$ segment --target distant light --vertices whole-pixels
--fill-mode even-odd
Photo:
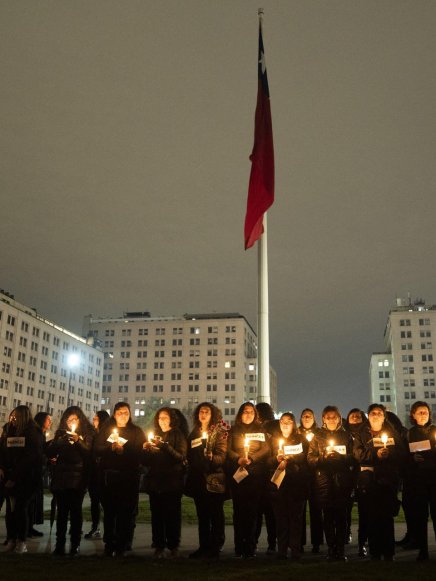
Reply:
[[[69,367],[76,367],[79,363],[80,360],[79,355],[75,354],[77,353],[73,353],[68,356],[67,361]]]
[[[177,402],[174,400],[170,400],[170,404],[173,405]]]
[[[255,365],[254,364],[250,364],[249,363],[248,368],[250,371],[254,371],[255,367]]]

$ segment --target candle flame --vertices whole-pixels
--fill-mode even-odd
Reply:
[[[388,440],[388,437],[386,433],[383,433],[381,436],[381,441],[384,443],[382,444],[386,444]]]
[[[310,432],[306,434],[306,438],[308,442],[311,442],[314,436],[314,434]]]
[[[334,444],[335,444],[333,439],[329,440],[329,447],[333,449],[334,448]]]
[[[71,427],[71,432],[75,433],[75,432],[77,428],[77,424],[74,422],[72,422]]]
[[[279,441],[279,450],[282,450],[283,449],[283,445],[284,441],[285,440],[281,439]]]
[[[208,434],[207,432],[203,432],[202,434],[202,438],[203,440],[207,440],[208,438]]]
[[[154,440],[154,436],[153,432],[149,432],[148,437],[148,441],[151,442],[152,442],[153,438]]]
[[[249,448],[250,442],[248,438],[245,438],[245,440],[244,447]]]

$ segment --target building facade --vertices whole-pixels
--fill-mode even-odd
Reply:
[[[103,409],[112,409],[114,404],[120,401],[128,402],[136,419],[145,415],[149,405],[171,405],[189,415],[199,402],[208,401],[217,405],[221,409],[225,420],[232,421],[241,403],[247,400],[257,401],[257,342],[256,335],[246,319],[239,314],[188,314],[181,316],[153,317],[147,312],[129,312],[120,317],[112,318],[85,316],[83,332],[85,336],[101,341],[104,353],[104,366],[101,404]],[[271,401],[274,408],[277,402],[277,384],[275,371],[271,370]]]
[[[392,411],[397,414],[403,423],[409,423],[409,414],[411,406],[415,400],[424,400],[428,402],[433,412],[436,412],[435,360],[436,356],[436,305],[426,305],[422,299],[417,299],[412,304],[412,300],[397,299],[396,304],[390,311],[384,334],[386,349],[386,358],[390,361],[392,402],[390,402]],[[371,395],[382,394],[381,390],[377,391],[376,383],[371,380]],[[374,354],[371,361],[378,355]],[[382,401],[374,398],[372,401]]]
[[[40,316],[35,309],[21,304],[11,294],[0,290],[0,421],[6,421],[11,410],[19,405],[27,405],[35,415],[38,411],[47,411],[54,417],[55,423],[69,405],[79,405],[90,419],[100,407],[103,369],[103,355],[94,341],[89,342],[58,325]]]

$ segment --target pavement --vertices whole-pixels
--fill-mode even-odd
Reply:
[[[50,523],[46,519],[44,524],[34,527],[43,533],[43,537],[36,538],[27,540],[28,553],[51,553],[54,548],[56,536],[56,523],[50,533]],[[153,555],[150,523],[140,523],[136,526],[131,556],[150,557]],[[181,557],[185,557],[198,548],[198,533],[196,525],[184,524],[182,528],[180,551]],[[102,539],[90,540],[82,539],[80,550],[81,555],[92,556],[99,556],[103,554],[104,545]],[[353,540],[346,548],[346,554],[350,561],[362,561],[358,556],[357,537],[357,525],[352,525],[352,534]],[[226,541],[221,554],[221,558],[231,558],[233,554],[233,526],[226,526]],[[263,558],[274,559],[274,555],[266,555],[267,544],[265,527],[263,527],[258,546],[258,557]],[[396,561],[415,561],[417,550],[409,551],[397,548]],[[303,560],[321,560],[325,557],[327,550],[325,545],[321,546],[321,555],[312,555],[310,545],[306,545]],[[429,523],[429,543],[430,559],[436,560],[436,541],[431,523]],[[395,523],[396,540],[403,538],[406,531],[406,523]],[[5,508],[3,507],[0,517],[0,540],[4,539],[6,534],[4,514]],[[50,496],[45,496],[45,509],[50,510]],[[87,533],[90,529],[90,523],[84,521],[83,532]],[[84,507],[89,506],[89,498],[87,495],[84,500]],[[0,545],[0,552],[4,552],[4,548]],[[310,539],[309,528],[307,534]]]

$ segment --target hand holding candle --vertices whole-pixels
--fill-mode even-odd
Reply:
[[[329,444],[327,448],[327,450],[328,454],[332,454],[334,451],[334,447],[335,443],[333,439],[331,439],[330,441],[329,439]]]
[[[250,442],[248,438],[245,438],[244,445],[245,455],[245,459],[248,460],[248,456],[249,452]]]
[[[112,432],[114,443],[118,443],[119,433],[117,428],[114,428],[113,432]]]
[[[308,432],[306,435],[306,440],[310,443],[312,440],[314,436],[315,435],[311,432]]]
[[[284,444],[284,440],[282,439],[280,439],[279,442],[278,455],[284,455],[283,444]]]

